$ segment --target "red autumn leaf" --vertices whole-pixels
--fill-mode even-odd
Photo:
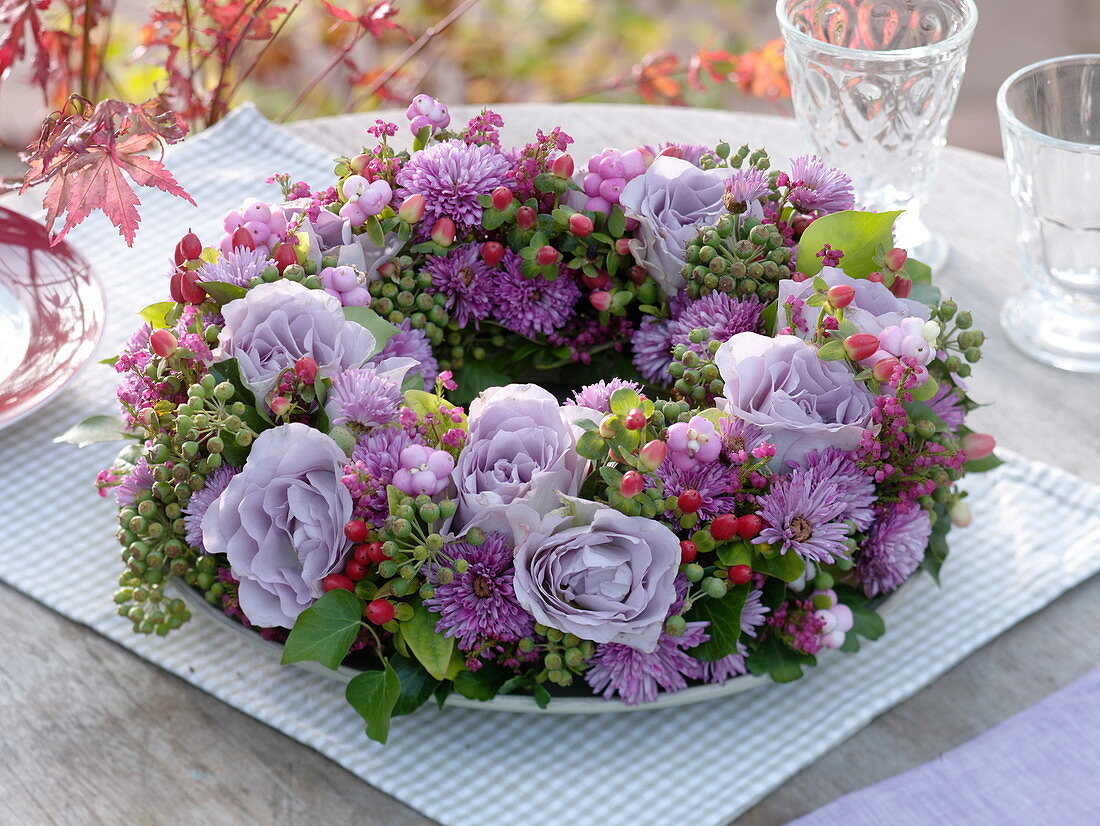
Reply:
[[[640,94],[646,102],[651,103],[662,101],[681,104],[681,84],[670,76],[679,68],[679,59],[676,55],[667,53],[656,53],[645,58],[630,71]]]
[[[776,100],[790,97],[790,82],[785,70],[784,43],[782,39],[777,38],[767,43],[757,51],[745,53],[739,57],[734,73],[741,89],[755,96],[771,100]]]
[[[38,12],[44,11],[49,4],[49,0],[0,0],[0,79],[4,76],[17,61],[25,58],[28,41],[35,45],[34,60],[35,79],[40,85],[44,85],[48,58],[41,49],[40,40],[42,32],[42,23]]]
[[[321,5],[333,16],[345,22],[354,22],[374,38],[379,38],[386,30],[395,29],[403,32],[408,36],[407,30],[391,19],[399,13],[395,4],[386,0],[374,3],[364,14],[357,15],[327,0],[321,0]]]
[[[690,57],[688,69],[688,85],[697,90],[704,90],[701,73],[705,72],[713,82],[721,82],[728,78],[738,64],[739,56],[724,50],[713,50],[702,48]]]

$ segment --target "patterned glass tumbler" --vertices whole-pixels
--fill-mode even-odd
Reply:
[[[1026,67],[1006,80],[997,98],[1012,193],[1019,207],[1019,235],[1028,292],[1007,302],[1001,320],[1010,339],[1027,354],[1048,364],[1081,372],[1100,373],[1100,54],[1062,57]]]
[[[949,253],[944,239],[932,235],[920,220],[919,209],[926,202],[965,69],[967,51],[978,17],[973,0],[778,0],[777,11],[786,46],[786,58],[795,112],[811,145],[823,159],[852,175],[859,207],[870,211],[905,210],[896,227],[896,243],[935,269],[943,265]]]

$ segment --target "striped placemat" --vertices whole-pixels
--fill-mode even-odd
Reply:
[[[800,770],[985,643],[1100,569],[1100,489],[1046,466],[1012,456],[1002,469],[969,482],[974,524],[955,535],[941,590],[925,577],[889,614],[887,636],[856,654],[837,658],[800,681],[689,707],[603,717],[543,717],[430,707],[394,723],[388,748],[365,740],[359,719],[343,701],[341,687],[293,668],[284,669],[209,618],[200,616],[166,639],[135,636],[128,622],[114,615],[111,599],[118,568],[112,505],[90,491],[95,472],[113,455],[110,444],[78,450],[52,444],[50,439],[80,417],[113,409],[114,376],[107,367],[92,365],[46,409],[0,433],[0,580],[120,643],[141,656],[330,757],[368,782],[448,826],[571,824],[725,824]],[[163,297],[166,262],[182,230],[189,226],[210,238],[223,214],[249,195],[274,195],[262,182],[272,172],[289,171],[294,178],[318,181],[331,169],[326,153],[271,125],[249,108],[171,152],[171,167],[202,207],[143,192],[143,223],[134,250],[126,251],[106,222],[88,221],[71,238],[87,254],[105,281],[110,318],[99,358],[113,353],[133,328],[135,310]],[[1051,525],[1067,532],[1051,542]]]

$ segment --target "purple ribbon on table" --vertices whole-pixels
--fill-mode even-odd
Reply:
[[[1100,823],[1100,668],[1092,673],[936,760],[839,799],[794,822],[789,826],[881,826],[941,826],[945,824],[1004,826],[1012,825]]]

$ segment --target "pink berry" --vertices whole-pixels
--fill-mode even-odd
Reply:
[[[327,592],[338,589],[354,592],[355,584],[350,578],[343,574],[330,574],[322,579],[322,589]]]
[[[156,329],[150,335],[150,348],[157,355],[163,358],[167,358],[174,354],[178,347],[178,342],[175,335],[170,331],[166,329]]]
[[[493,190],[491,194],[493,207],[498,210],[504,210],[511,204],[514,198],[512,191],[508,188],[504,186],[500,186]]]
[[[182,264],[190,260],[198,259],[202,253],[202,245],[200,240],[195,233],[188,231],[176,246],[176,264]]]
[[[307,384],[312,384],[317,376],[318,366],[316,360],[308,356],[303,356],[298,359],[295,364],[295,375],[303,382]]]
[[[570,231],[574,236],[581,237],[585,237],[592,233],[594,226],[592,219],[582,213],[574,213],[569,219],[568,225]]]
[[[450,218],[444,217],[437,220],[433,226],[431,232],[431,240],[440,246],[444,247],[448,247],[454,243],[456,235],[456,230],[454,222]]]
[[[583,179],[582,186],[584,193],[590,197],[595,197],[599,195],[599,187],[602,179],[597,172],[590,172],[585,175]]]
[[[416,223],[422,219],[426,209],[426,202],[423,196],[419,194],[414,194],[407,197],[402,203],[397,214],[401,220],[407,223]]]
[[[611,305],[611,294],[603,289],[590,294],[590,303],[597,311],[602,312],[607,311]]]
[[[640,494],[644,488],[644,477],[636,471],[631,470],[624,474],[620,488],[620,493],[626,498],[632,498]]]
[[[895,272],[901,270],[906,264],[908,257],[906,249],[895,248],[887,252],[885,258],[885,265]]]
[[[204,289],[198,284],[198,276],[194,271],[186,270],[177,270],[170,279],[170,294],[173,300],[180,303],[199,305],[206,299],[207,295]]]
[[[652,440],[644,445],[639,454],[641,464],[644,470],[654,470],[662,464],[667,455],[668,448],[667,443],[661,440]]]
[[[358,519],[347,522],[344,528],[344,532],[347,538],[357,545],[366,541],[368,534],[368,526],[363,520]]]
[[[727,513],[716,517],[710,526],[710,533],[716,540],[723,541],[728,541],[737,535],[738,518],[735,514]]]
[[[758,514],[748,514],[738,518],[736,528],[736,532],[739,537],[746,540],[754,538],[762,532],[765,522]]]
[[[728,577],[731,583],[735,585],[742,585],[747,583],[751,580],[752,574],[751,568],[747,565],[742,564],[731,566],[728,570]]]
[[[846,284],[842,284],[833,287],[828,290],[826,294],[827,299],[830,305],[835,308],[844,308],[851,304],[855,296],[855,289],[851,286]]]
[[[528,206],[521,206],[516,213],[516,221],[517,225],[520,229],[525,231],[533,228],[537,220],[537,214],[533,208]]]
[[[291,402],[286,396],[276,396],[270,400],[269,406],[273,415],[277,417],[280,417],[287,413],[291,406]]]
[[[545,245],[540,248],[536,255],[536,261],[539,266],[549,266],[557,262],[560,256],[557,250],[553,247],[549,245]]]
[[[615,177],[613,178],[606,178],[601,182],[599,190],[600,196],[610,203],[618,203],[620,194],[627,183],[623,177]]]
[[[643,410],[639,408],[633,408],[627,414],[624,420],[627,430],[641,430],[647,425],[647,418]]]
[[[896,368],[901,364],[897,358],[891,357],[877,361],[872,369],[874,378],[881,383],[890,381]]]
[[[873,283],[882,283],[884,279],[883,275],[880,271],[875,271],[867,274],[867,280]]]
[[[364,613],[365,617],[373,624],[378,625],[383,625],[393,619],[395,615],[395,610],[392,604],[383,599],[376,599],[367,604]]]
[[[892,293],[899,298],[908,298],[911,292],[912,286],[912,282],[909,278],[896,277],[890,288]]]
[[[618,255],[625,256],[630,254],[629,238],[621,238],[615,241],[615,250]]]
[[[298,258],[297,253],[292,245],[288,243],[279,243],[275,248],[273,252],[273,257],[276,266],[281,274],[287,267],[298,263]]]
[[[680,540],[681,558],[681,564],[689,564],[696,559],[698,552],[698,547],[696,543],[690,540]]]
[[[996,445],[996,441],[992,435],[981,433],[970,433],[962,438],[962,447],[968,461],[973,461],[985,458],[992,454]]]
[[[856,362],[861,361],[873,355],[879,348],[879,339],[871,333],[857,333],[847,337],[844,341],[844,348],[849,358]]]
[[[256,249],[256,244],[250,231],[243,226],[238,226],[234,231],[231,237],[231,249],[235,249],[241,247],[250,250]]]
[[[557,156],[551,164],[551,173],[557,177],[565,179],[571,178],[574,172],[574,162],[572,157],[568,153]]]
[[[489,266],[495,266],[501,261],[504,255],[504,248],[500,243],[492,241],[484,243],[481,247],[481,256],[483,261]]]

